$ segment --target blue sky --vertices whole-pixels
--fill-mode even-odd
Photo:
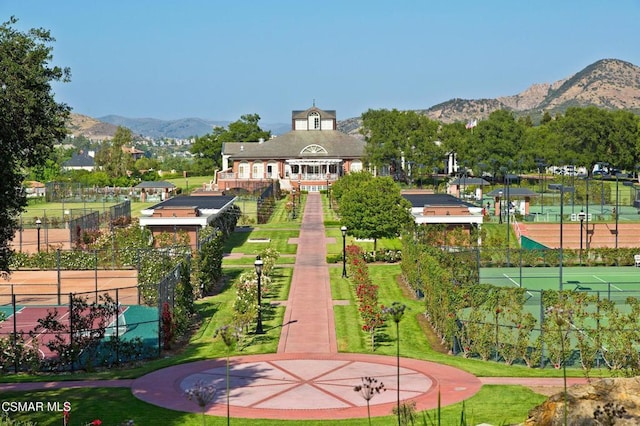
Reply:
[[[617,58],[640,66],[640,0],[519,0],[451,1],[404,0],[390,1],[333,0],[313,1],[277,0],[134,0],[91,1],[87,0],[1,0],[0,16],[17,16],[20,30],[39,26],[50,30],[55,38],[54,64],[71,67],[72,83],[54,86],[58,99],[70,105],[75,112],[98,118],[107,114],[165,119],[196,117],[214,120],[238,120],[242,114],[260,114],[262,123],[289,123],[292,111],[310,107],[314,100],[319,108],[336,110],[339,120],[357,116],[369,109],[424,109],[452,98],[491,98],[516,94],[535,83],[552,82],[565,78],[602,58]]]

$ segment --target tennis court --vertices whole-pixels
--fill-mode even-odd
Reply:
[[[610,295],[609,299],[624,298],[631,296],[640,297],[640,269],[632,266],[612,267],[563,267],[561,271],[559,267],[536,267],[480,268],[480,282],[507,287],[521,287],[531,291],[550,290],[559,290],[562,286],[563,290],[594,292],[600,293],[601,296]]]
[[[139,303],[139,296],[137,286],[137,270],[133,269],[114,270],[108,269],[90,270],[23,270],[13,271],[8,280],[0,279],[0,306],[11,305],[14,296],[18,305],[40,305],[45,306],[66,304],[69,300],[69,293],[93,293],[93,298],[97,301],[98,295],[107,292],[116,300],[115,289],[119,289],[118,294],[119,302],[124,305],[133,305]]]
[[[33,306],[15,305],[15,312],[13,306],[1,306],[0,311],[5,317],[4,321],[0,321],[0,339],[8,338],[14,333],[21,334],[25,337],[27,345],[35,346],[36,344],[41,360],[58,356],[47,347],[47,343],[56,339],[57,334],[63,339],[63,343],[69,343],[69,335],[42,328],[36,331],[39,324],[38,320],[44,318],[51,313],[55,313],[55,319],[64,324],[69,324],[70,316],[69,306]],[[114,314],[107,325],[105,331],[105,339],[112,336],[129,341],[137,338],[141,339],[146,347],[157,347],[158,337],[158,311],[156,307],[140,306],[125,306],[119,305],[118,314]],[[75,330],[81,333],[88,332],[91,330]],[[95,322],[93,327],[98,328],[100,323]]]

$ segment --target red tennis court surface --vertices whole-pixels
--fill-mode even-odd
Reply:
[[[24,270],[14,271],[8,279],[0,279],[0,305],[8,305],[12,303],[12,295],[16,296],[16,303],[22,305],[56,305],[69,303],[69,293],[80,294],[85,294],[93,300],[106,292],[115,300],[117,295],[114,289],[118,289],[118,303],[129,305],[138,304],[137,273],[136,269],[122,270],[101,270],[61,270],[58,274],[58,270]]]
[[[39,324],[38,320],[46,318],[51,313],[60,323],[69,326],[70,312],[68,306],[53,306],[31,307],[22,306],[16,308],[15,317],[11,309],[2,309],[6,316],[5,320],[0,322],[0,338],[6,338],[14,332],[22,334],[28,346],[37,346],[41,359],[50,358],[57,355],[46,346],[50,341],[55,340],[57,335],[62,339],[62,343],[68,343],[70,339],[68,334],[64,333],[57,333],[51,330],[44,328],[37,329]],[[107,325],[111,331],[115,323],[115,316]],[[127,307],[119,308],[119,314],[123,314]],[[92,327],[98,328],[100,325],[97,319]]]

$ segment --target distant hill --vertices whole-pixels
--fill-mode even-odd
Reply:
[[[67,124],[67,128],[72,135],[77,136],[84,136],[92,140],[103,140],[112,138],[118,126],[112,124],[106,123],[85,115],[72,113],[69,121]]]
[[[172,120],[163,120],[151,118],[131,118],[115,115],[110,115],[97,118],[101,121],[115,125],[129,128],[133,132],[145,136],[156,138],[169,138],[182,139],[211,133],[212,129],[216,126],[226,127],[229,123],[228,121],[214,121],[197,118],[188,118]]]
[[[491,99],[452,99],[423,110],[416,110],[431,118],[445,123],[465,122],[471,119],[482,119],[488,117],[491,112],[501,109],[513,111],[516,116],[531,116],[536,123],[545,111],[553,115],[564,112],[570,106],[594,106],[607,109],[625,109],[640,115],[640,67],[625,61],[614,59],[603,59],[592,64],[568,78],[552,83],[542,83],[534,84],[524,91],[516,95]],[[352,134],[357,134],[361,124],[360,116],[339,122],[339,130]]]
[[[122,126],[128,128],[136,135],[158,139],[163,138],[185,139],[195,136],[201,136],[212,132],[215,126],[226,127],[230,121],[219,121],[190,118],[171,120],[163,120],[151,118],[131,118],[115,115],[104,116],[96,119],[85,115],[72,113],[68,129],[75,135],[82,135],[93,140],[102,140],[112,138],[118,126]],[[261,124],[261,128],[269,130],[276,136],[290,131],[290,124],[274,123],[276,124]]]

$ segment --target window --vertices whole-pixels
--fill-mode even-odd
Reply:
[[[320,114],[317,112],[311,112],[308,117],[308,128],[311,130],[320,130]]]
[[[245,163],[241,163],[238,167],[238,178],[242,179],[246,178],[247,168],[246,169],[247,164]]]

